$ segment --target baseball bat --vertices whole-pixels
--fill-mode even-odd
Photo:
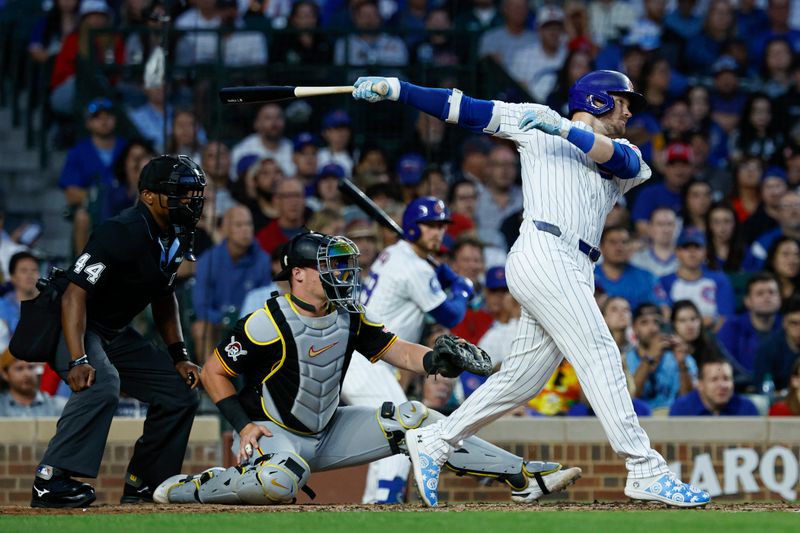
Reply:
[[[402,239],[405,239],[402,228],[384,211],[370,198],[362,191],[350,180],[346,178],[341,178],[338,185],[340,191],[347,196],[371,218],[381,225],[394,232]],[[430,254],[426,260],[435,268],[440,265]]]
[[[354,87],[350,86],[237,86],[222,88],[218,93],[222,104],[236,104],[269,103],[304,97],[341,94],[352,94]],[[379,94],[384,95],[388,92],[388,84],[382,82],[374,85],[373,90]]]

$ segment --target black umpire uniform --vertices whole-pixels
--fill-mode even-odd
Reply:
[[[66,273],[70,283],[61,301],[63,334],[52,366],[74,389],[36,473],[32,493],[33,507],[78,507],[90,504],[96,497],[91,485],[71,479],[71,475],[96,478],[120,391],[149,404],[142,437],[137,440],[128,469],[122,504],[151,500],[152,489],[169,476],[180,472],[198,400],[194,387],[198,381],[197,367],[189,362],[180,327],[174,290],[177,269],[184,258],[192,259],[191,248],[194,227],[202,212],[205,177],[199,166],[186,156],[160,156],[147,163],[139,179],[140,203],[103,223],[93,232],[85,249]],[[129,322],[150,304],[158,330],[168,347],[169,354],[157,349],[134,330]],[[81,344],[79,332],[83,332],[83,354],[79,352]]]

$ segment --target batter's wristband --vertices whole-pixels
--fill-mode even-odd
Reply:
[[[189,361],[188,351],[184,342],[180,341],[168,345],[167,349],[170,356],[174,364],[184,361]]]
[[[250,417],[246,413],[237,396],[233,395],[225,398],[215,404],[221,413],[236,431],[238,434],[247,424],[251,423]]]

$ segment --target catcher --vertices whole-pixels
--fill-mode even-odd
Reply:
[[[374,407],[339,406],[339,389],[354,350],[375,362],[381,358],[398,367],[420,373],[453,377],[466,370],[483,375],[491,373],[491,362],[486,353],[466,341],[450,336],[437,341],[433,349],[401,340],[377,322],[366,317],[359,303],[360,275],[357,246],[346,238],[315,233],[303,233],[293,238],[280,253],[282,270],[275,279],[289,281],[290,291],[284,296],[273,295],[261,309],[238,321],[231,336],[222,340],[203,369],[201,380],[207,392],[236,431],[233,448],[241,465],[227,469],[213,468],[195,476],[178,475],[167,479],[153,493],[157,503],[277,504],[293,502],[299,490],[311,491],[305,486],[312,472],[363,464],[405,451],[404,432],[444,417],[413,400],[397,406],[386,401],[376,414]],[[514,502],[533,502],[544,494],[563,489],[580,477],[580,468],[562,469],[558,463],[529,462],[476,437],[465,439],[461,453],[455,453],[447,466],[456,472],[504,480],[511,488]],[[237,397],[231,378],[242,375],[246,384]]]

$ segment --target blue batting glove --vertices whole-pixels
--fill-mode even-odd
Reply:
[[[398,100],[400,92],[400,84],[398,78],[373,77],[359,77],[354,84],[353,98],[357,100],[365,100],[371,103],[387,100]]]
[[[441,263],[435,270],[438,280],[441,286],[446,289],[450,287],[460,276],[453,271],[446,263]]]
[[[451,283],[451,289],[454,294],[458,294],[462,295],[465,299],[469,301],[474,295],[474,286],[471,280],[465,277],[457,276],[455,280]]]
[[[524,113],[519,123],[520,130],[524,132],[537,129],[551,135],[557,135],[566,138],[572,126],[572,122],[563,117],[558,113],[547,106],[536,104],[531,104],[532,109]]]

